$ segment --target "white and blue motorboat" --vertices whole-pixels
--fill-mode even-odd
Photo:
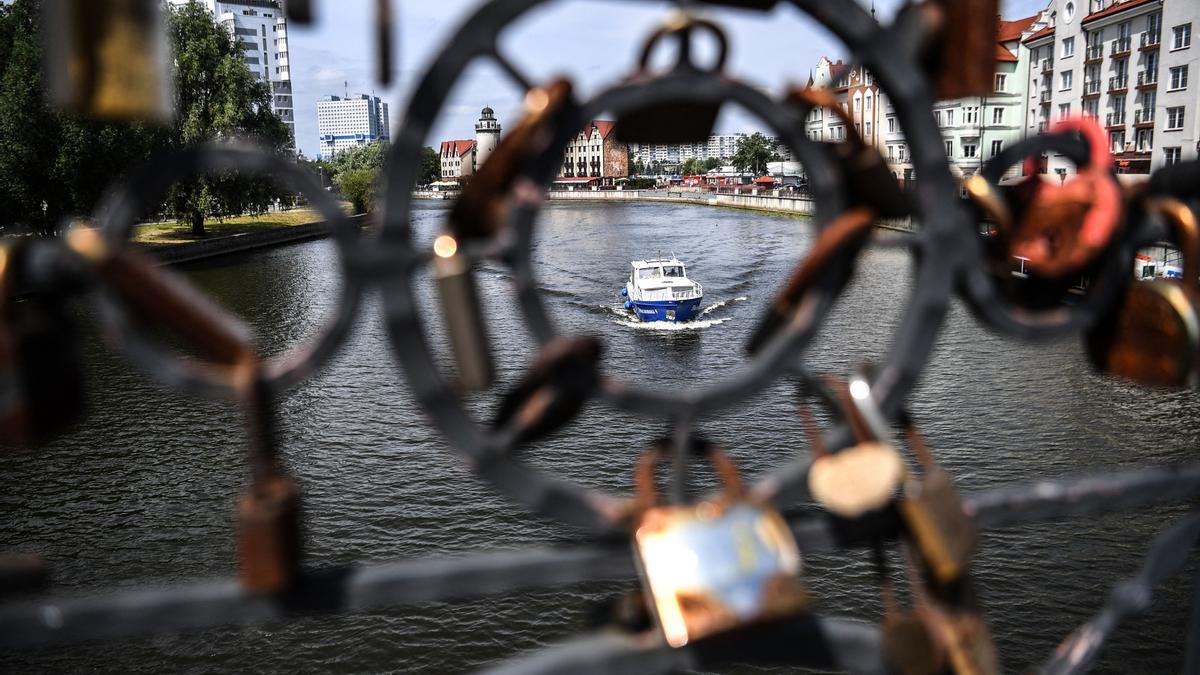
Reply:
[[[657,321],[690,321],[698,315],[703,293],[701,285],[687,278],[685,265],[677,258],[660,258],[632,261],[630,276],[627,285],[620,293],[626,298],[624,305],[626,309],[632,311],[639,320],[648,322]]]

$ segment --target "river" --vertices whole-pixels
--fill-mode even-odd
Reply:
[[[183,397],[159,387],[105,347],[92,328],[86,342],[90,415],[83,425],[41,451],[0,454],[0,550],[37,550],[51,561],[58,593],[173,583],[233,574],[232,506],[247,478],[236,411],[229,404]],[[546,205],[534,256],[541,284],[561,332],[591,332],[604,340],[606,370],[642,385],[681,390],[720,380],[745,360],[743,346],[763,308],[812,238],[803,219],[689,205],[635,203]],[[280,407],[283,453],[306,498],[309,564],[324,565],[361,560],[390,560],[570,541],[578,532],[528,514],[478,480],[454,457],[414,402],[387,344],[377,293],[372,291],[345,347],[325,370],[287,395]],[[992,334],[956,302],[911,404],[931,448],[968,491],[1029,479],[1192,460],[1198,439],[1196,395],[1144,391],[1091,373],[1077,339],[1028,345]],[[229,628],[0,655],[0,672],[460,672],[554,642],[587,627],[602,600],[628,588],[626,584],[586,584],[572,589],[349,616],[304,618],[287,624]],[[1100,607],[1113,583],[1135,573],[1151,536],[1187,510],[1176,504],[1127,514],[987,532],[974,569],[1007,671],[1025,670]],[[278,353],[310,334],[335,301],[338,273],[331,242],[320,240],[184,268],[190,278],[246,320],[264,353]],[[912,258],[904,247],[885,237],[861,257],[858,276],[825,326],[807,361],[814,370],[839,374],[884,354],[912,280]],[[545,470],[598,489],[628,493],[632,463],[646,444],[666,431],[665,423],[591,404],[572,427],[524,452]],[[753,400],[699,423],[700,434],[727,447],[746,475],[756,478],[805,451],[792,382],[780,382]],[[621,311],[619,295],[631,258],[675,253],[704,286],[706,313],[698,325],[681,330],[639,326]],[[1149,614],[1129,621],[1105,648],[1097,672],[1168,672],[1180,669],[1192,583],[1184,576],[1157,591]],[[872,618],[880,609],[865,551],[807,556],[807,581],[821,611]],[[480,273],[502,384],[515,381],[533,353],[502,266],[489,266]],[[431,241],[447,208],[443,202],[417,202],[414,221],[420,240]],[[468,402],[485,420],[495,401],[489,394]],[[437,317],[424,302],[438,345]]]

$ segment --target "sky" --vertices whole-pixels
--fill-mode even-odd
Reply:
[[[374,3],[370,0],[317,0],[315,24],[289,27],[289,53],[293,83],[297,144],[307,157],[317,156],[316,102],[323,96],[363,93],[379,95],[389,104],[392,134],[400,129],[412,88],[463,21],[482,3],[478,0],[393,0],[394,78],[390,88],[378,86],[374,69]],[[632,72],[644,38],[671,12],[676,3],[622,0],[557,0],[532,11],[499,36],[500,51],[534,82],[542,82],[560,74],[570,77],[584,97],[621,80]],[[813,21],[788,4],[768,13],[729,9],[706,10],[705,15],[716,19],[727,31],[730,44],[726,72],[775,93],[792,83],[802,84],[822,54],[837,59],[846,55],[840,43]],[[523,94],[494,63],[481,61],[471,65],[456,86],[426,144],[435,145],[442,140],[474,137],[474,125],[483,106],[492,106],[505,128],[517,121]],[[721,133],[763,129],[748,113],[726,109],[716,124]],[[1001,0],[1004,18],[1028,17],[1046,7],[1048,0]],[[877,15],[886,22],[902,4],[901,0],[876,0]],[[713,50],[700,48],[701,57]]]

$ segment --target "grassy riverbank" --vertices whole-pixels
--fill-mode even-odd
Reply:
[[[313,208],[302,208],[285,211],[205,221],[206,234],[202,238],[192,234],[190,225],[173,222],[150,223],[136,226],[133,239],[136,243],[152,247],[156,247],[184,244],[207,240],[219,237],[292,227],[325,220],[321,214]],[[350,204],[346,203],[342,207],[349,213]]]

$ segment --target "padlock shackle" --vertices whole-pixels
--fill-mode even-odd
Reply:
[[[658,463],[666,457],[671,449],[667,441],[663,441],[646,450],[639,459],[634,471],[634,514],[640,514],[658,505],[657,492],[655,488],[654,473]],[[703,441],[699,441],[700,451],[715,468],[724,486],[721,502],[735,501],[745,498],[746,490],[737,467],[724,451],[716,445]]]
[[[1200,228],[1195,211],[1181,201],[1173,198],[1156,198],[1149,203],[1150,209],[1162,216],[1170,228],[1179,246],[1183,261],[1183,285],[1196,298],[1200,298]]]
[[[656,46],[664,37],[673,36],[679,39],[679,58],[675,66],[675,70],[686,69],[700,71],[691,60],[691,47],[690,40],[693,31],[698,28],[706,30],[716,38],[718,45],[717,59],[710,72],[716,73],[722,71],[726,62],[728,51],[728,40],[723,30],[714,22],[679,12],[652,33],[643,47],[639,60],[639,72],[644,74],[649,72],[650,59]]]

